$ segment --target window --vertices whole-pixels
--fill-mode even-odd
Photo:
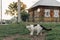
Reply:
[[[50,9],[45,9],[45,17],[50,17]]]
[[[59,17],[59,10],[54,10],[54,17]]]

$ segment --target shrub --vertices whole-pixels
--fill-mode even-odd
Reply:
[[[21,18],[23,22],[24,20],[24,22],[29,18],[29,14],[25,11],[22,11],[21,14]]]

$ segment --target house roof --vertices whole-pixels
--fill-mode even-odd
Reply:
[[[40,5],[47,6],[56,6],[60,7],[60,2],[59,2],[55,0],[39,0],[39,1],[35,3],[32,7],[32,8]]]

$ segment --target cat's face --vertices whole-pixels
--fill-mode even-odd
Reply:
[[[26,27],[30,32],[31,30],[31,26],[26,26]]]
[[[26,27],[30,32],[32,28],[33,30],[33,25],[27,25]]]
[[[33,26],[33,25],[27,25],[26,28],[34,27]]]
[[[27,30],[30,26],[26,26]]]

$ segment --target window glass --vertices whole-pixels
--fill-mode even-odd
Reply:
[[[45,17],[50,17],[50,9],[45,9]]]
[[[59,10],[54,10],[54,17],[59,17]]]

